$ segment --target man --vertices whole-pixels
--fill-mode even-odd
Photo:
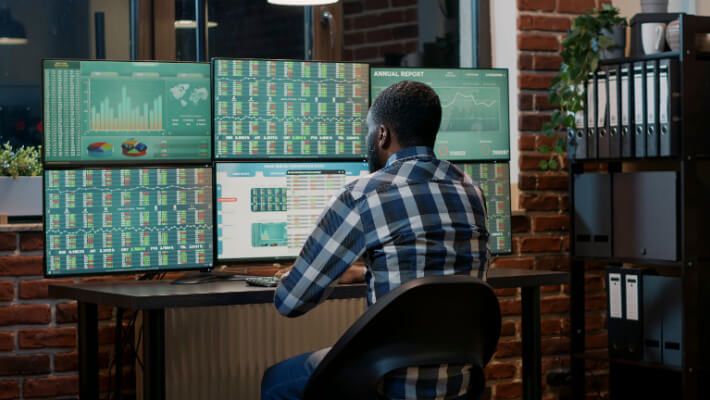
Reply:
[[[280,314],[291,317],[305,313],[327,298],[329,286],[346,274],[348,282],[365,271],[349,268],[361,255],[366,265],[365,281],[368,287],[368,304],[373,304],[380,297],[407,281],[429,275],[470,274],[475,268],[481,277],[488,261],[485,203],[480,189],[456,167],[435,157],[433,149],[442,114],[439,98],[431,88],[420,82],[402,81],[387,88],[374,101],[367,118],[368,131],[367,146],[371,174],[346,186],[328,204],[289,273],[283,277],[277,289],[274,302]],[[387,398],[400,399],[410,398],[453,399],[466,392],[469,366],[428,366],[393,372],[385,378],[380,390]],[[262,383],[262,399],[300,399],[310,374],[326,354],[326,350],[295,357],[273,366],[265,373]]]

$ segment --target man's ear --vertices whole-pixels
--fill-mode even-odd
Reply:
[[[392,132],[388,127],[384,125],[379,125],[378,136],[379,147],[384,150],[387,150],[390,146],[392,142]]]

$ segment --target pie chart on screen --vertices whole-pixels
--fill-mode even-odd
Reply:
[[[102,158],[111,156],[113,153],[113,145],[109,143],[105,142],[95,142],[87,145],[88,155],[91,157]]]

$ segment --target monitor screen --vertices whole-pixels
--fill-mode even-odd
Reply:
[[[45,162],[52,164],[143,163],[174,161],[211,161],[211,94],[209,64],[189,63],[87,61],[44,60],[43,64],[44,124],[45,133],[44,146]]]
[[[486,198],[488,217],[488,227],[490,235],[489,248],[493,254],[507,254],[512,252],[511,209],[511,196],[509,164],[505,163],[466,163],[457,165],[480,186]]]
[[[361,159],[365,158],[366,117],[368,109],[369,68],[368,64],[256,60],[215,59],[213,63],[214,88],[215,158],[220,159],[243,158],[305,158],[322,157],[340,159]]]
[[[432,87],[440,97],[442,109],[442,119],[434,150],[440,158],[450,160],[474,161],[481,160],[508,160],[510,156],[508,80],[508,71],[501,69],[437,69],[415,68],[372,68],[371,73],[371,95],[373,101],[380,92],[392,84],[404,80],[420,81]]]
[[[212,171],[210,167],[160,168],[78,169],[46,170],[44,182],[45,214],[45,275],[50,276],[80,275],[196,269],[211,268],[213,261],[213,240]]]
[[[323,162],[267,163],[217,163],[216,169],[217,211],[217,259],[224,260],[288,259],[297,257],[302,246],[314,228],[317,219],[333,196],[348,183],[369,173],[367,164],[360,162]]]

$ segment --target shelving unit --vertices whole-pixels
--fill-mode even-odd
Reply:
[[[574,399],[581,400],[587,397],[585,361],[609,362],[609,394],[611,399],[671,399],[697,400],[710,398],[710,316],[704,313],[710,313],[710,243],[705,243],[710,236],[710,54],[696,52],[696,34],[710,33],[710,18],[679,14],[654,14],[636,17],[632,24],[632,31],[639,32],[641,23],[656,21],[668,22],[680,17],[681,46],[679,51],[602,62],[602,67],[645,61],[674,60],[679,64],[679,140],[676,155],[660,158],[612,158],[574,159],[576,148],[570,147],[570,204],[572,215],[576,217],[574,180],[577,175],[594,173],[611,174],[610,181],[617,173],[633,171],[673,171],[677,174],[676,209],[667,211],[675,213],[677,246],[675,260],[663,260],[640,257],[634,258],[615,256],[614,239],[610,239],[611,256],[591,257],[579,255],[575,240],[571,240],[571,354],[572,394]],[[682,366],[678,367],[641,361],[621,359],[607,354],[607,358],[585,351],[585,272],[589,261],[613,266],[654,268],[660,274],[680,277],[682,287]],[[610,232],[614,231],[614,210],[612,206]],[[575,218],[572,218],[571,232],[575,236]],[[656,234],[662,237],[668,233],[659,230]],[[638,54],[637,48],[631,54]]]

